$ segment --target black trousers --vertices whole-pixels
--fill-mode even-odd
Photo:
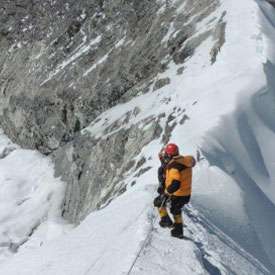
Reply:
[[[170,211],[172,215],[180,215],[183,207],[184,207],[185,204],[189,203],[191,196],[171,196],[171,204]]]

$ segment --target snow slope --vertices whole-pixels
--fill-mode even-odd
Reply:
[[[217,61],[212,66],[209,52],[213,44],[212,38],[208,39],[185,64],[185,72],[181,75],[177,74],[179,67],[172,62],[168,70],[157,78],[171,77],[171,84],[161,89],[136,98],[127,103],[118,105],[103,114],[84,131],[94,136],[102,136],[105,129],[117,120],[123,121],[127,113],[132,112],[133,116],[121,127],[129,127],[150,116],[158,117],[165,112],[160,121],[162,128],[169,126],[173,129],[170,140],[179,144],[182,152],[199,156],[200,149],[205,155],[195,168],[194,179],[194,192],[192,205],[185,210],[186,234],[190,239],[182,241],[171,239],[168,232],[158,228],[156,214],[152,207],[152,200],[155,194],[156,170],[158,163],[156,154],[162,146],[161,138],[152,142],[144,148],[137,158],[145,157],[146,161],[140,168],[154,167],[139,177],[131,173],[125,181],[129,183],[126,192],[103,209],[91,214],[77,227],[57,240],[47,242],[40,247],[19,249],[17,255],[6,261],[1,267],[3,274],[34,274],[197,274],[275,274],[274,259],[274,218],[275,214],[273,156],[269,149],[273,147],[273,105],[274,85],[272,64],[263,65],[267,60],[274,62],[274,53],[275,31],[273,19],[275,14],[270,5],[262,1],[244,0],[222,0],[219,9],[197,28],[201,29],[206,28],[213,18],[225,13],[226,28],[225,43],[217,57]],[[142,111],[134,115],[136,106]],[[133,181],[137,183],[133,186],[129,185]]]
[[[155,174],[155,170],[150,170],[138,179],[138,183],[126,193],[115,200],[107,207],[88,216],[78,227],[59,239],[46,243],[38,249],[22,249],[19,254],[1,266],[1,273],[8,274],[22,274],[60,274],[144,274],[212,274],[213,269],[219,274],[227,274],[228,265],[232,264],[232,270],[238,271],[240,263],[243,269],[243,274],[267,274],[263,266],[231,241],[219,233],[211,237],[215,229],[208,224],[211,229],[206,229],[207,222],[203,221],[195,210],[189,208],[185,216],[188,227],[185,234],[190,235],[190,240],[172,240],[167,231],[158,228],[156,214],[152,206],[153,193],[156,187],[150,182]],[[224,263],[221,262],[224,257]]]
[[[1,224],[0,231],[0,262],[4,262],[8,257],[25,247],[40,247],[45,240],[49,240],[61,234],[66,227],[66,223],[60,218],[60,210],[65,188],[65,184],[53,177],[53,166],[50,161],[39,153],[27,150],[23,150],[11,143],[1,132],[0,137],[0,217]]]
[[[257,39],[264,42],[265,55],[267,60],[263,66],[259,65],[260,71],[257,76],[258,80],[264,73],[265,84],[259,87],[253,85],[255,81],[251,81],[250,92],[239,96],[235,111],[221,118],[219,125],[207,134],[205,142],[202,147],[205,155],[211,164],[216,166],[231,176],[235,183],[235,189],[238,188],[239,195],[232,194],[236,210],[232,213],[224,209],[224,203],[226,196],[217,198],[215,203],[211,202],[213,198],[211,194],[198,195],[196,202],[204,212],[205,205],[209,205],[207,216],[248,251],[259,259],[274,272],[275,246],[274,232],[275,228],[275,194],[274,171],[274,155],[270,149],[274,147],[274,93],[275,88],[274,77],[275,70],[274,63],[274,43],[275,39],[274,28],[275,16],[274,9],[265,2],[261,1],[259,15],[263,32],[262,37]],[[211,188],[216,192],[220,192],[213,182],[219,181],[217,177],[211,173]],[[219,209],[215,215],[209,212]],[[236,197],[240,198],[236,203]]]

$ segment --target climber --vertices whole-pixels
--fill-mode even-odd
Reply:
[[[195,165],[195,159],[191,156],[181,156],[177,145],[170,143],[165,147],[163,157],[162,163],[165,173],[163,173],[164,185],[164,191],[158,188],[160,195],[154,200],[154,204],[159,210],[160,217],[161,219],[159,223],[161,227],[167,227],[172,228],[171,232],[171,236],[179,238],[183,238],[183,222],[181,212],[184,205],[190,201],[192,185],[192,169]],[[168,213],[167,208],[167,202],[170,201],[170,211],[173,216],[174,224],[172,221]]]
[[[165,189],[165,167],[166,165],[164,157],[165,155],[165,148],[162,148],[160,152],[159,153],[159,159],[161,163],[160,167],[158,169],[158,177],[159,185],[157,191],[160,195],[164,193]]]

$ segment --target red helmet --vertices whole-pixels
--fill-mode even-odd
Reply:
[[[168,144],[165,148],[165,153],[169,156],[174,156],[179,155],[179,149],[177,145],[172,143]]]

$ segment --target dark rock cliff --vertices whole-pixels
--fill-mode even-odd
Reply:
[[[143,122],[152,126],[145,129],[135,124],[129,129],[121,130],[111,135],[108,140],[93,137],[93,135],[81,134],[81,130],[88,126],[98,115],[119,103],[125,102],[138,95],[169,85],[171,80],[167,78],[156,80],[156,76],[166,70],[169,63],[182,64],[195,53],[197,47],[210,36],[213,40],[213,47],[209,53],[209,59],[214,63],[221,47],[225,41],[225,29],[224,14],[216,20],[215,26],[198,32],[195,27],[219,7],[219,0],[205,0],[201,1],[189,0],[168,1],[152,0],[82,0],[78,1],[50,0],[45,1],[25,0],[11,1],[7,0],[0,3],[0,117],[1,127],[12,140],[26,148],[38,149],[42,153],[51,155],[56,164],[56,174],[68,183],[63,212],[64,216],[74,222],[79,221],[92,210],[106,202],[112,195],[121,193],[123,189],[123,176],[126,171],[134,167],[131,161],[139,153],[143,146],[162,134],[158,117],[149,118]],[[115,151],[118,143],[121,152]],[[110,167],[110,163],[114,163],[115,167]],[[185,70],[183,65],[180,73]]]

